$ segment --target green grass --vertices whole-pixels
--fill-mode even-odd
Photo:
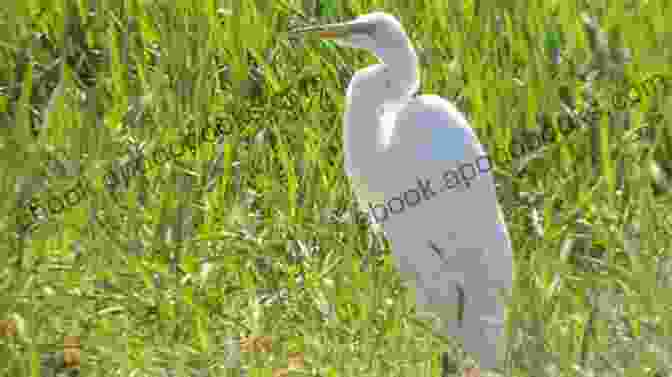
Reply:
[[[387,245],[372,234],[364,214],[358,213],[342,164],[341,123],[346,85],[352,72],[376,61],[368,53],[331,47],[314,40],[289,40],[285,31],[310,20],[330,22],[381,9],[399,16],[423,57],[421,92],[441,95],[456,102],[488,149],[506,151],[522,131],[539,133],[538,114],[555,127],[565,108],[584,115],[600,107],[604,115],[535,154],[496,166],[498,189],[515,249],[515,284],[510,307],[511,359],[507,376],[666,376],[672,371],[670,261],[670,182],[672,143],[668,119],[669,83],[620,111],[610,104],[611,96],[658,73],[670,78],[669,0],[564,2],[554,1],[337,1],[332,17],[317,16],[314,1],[33,1],[5,3],[0,11],[0,89],[1,217],[0,319],[16,319],[20,326],[16,338],[0,337],[0,373],[4,376],[45,376],[55,370],[64,335],[81,335],[83,376],[162,376],[161,367],[186,377],[206,368],[210,376],[239,375],[233,364],[226,362],[232,338],[253,334],[274,336],[278,346],[271,355],[243,355],[241,362],[251,376],[270,375],[270,369],[283,366],[288,352],[306,353],[306,374],[326,376],[440,376],[439,352],[450,349],[459,363],[470,362],[450,340],[432,336],[395,270]],[[127,186],[107,187],[105,173],[132,160],[129,148],[142,146],[144,153],[179,143],[187,131],[210,127],[221,118],[232,131],[215,142],[199,139],[195,153],[136,172]],[[27,233],[28,201],[62,196],[82,178],[91,184],[91,195]],[[546,46],[560,45],[562,61],[555,65]],[[634,137],[640,127],[648,127],[656,137]]]

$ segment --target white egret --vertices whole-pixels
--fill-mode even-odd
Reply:
[[[348,86],[344,123],[345,168],[363,209],[369,212],[372,221],[380,224],[391,245],[395,261],[402,274],[413,286],[418,306],[439,315],[441,332],[460,338],[466,351],[475,356],[482,368],[498,368],[504,357],[504,305],[501,294],[510,290],[512,283],[512,250],[505,223],[497,202],[490,161],[465,118],[451,103],[436,95],[416,95],[419,85],[418,58],[400,22],[388,13],[376,12],[361,16],[350,22],[298,28],[293,33],[315,32],[321,38],[333,39],[338,45],[365,49],[373,53],[383,63],[370,66],[356,72]],[[465,376],[480,376],[480,368],[465,369]]]

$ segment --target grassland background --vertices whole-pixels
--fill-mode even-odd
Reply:
[[[439,376],[439,352],[449,349],[460,364],[465,356],[457,348],[427,331],[427,320],[420,320],[391,261],[387,244],[371,232],[365,214],[358,214],[342,165],[341,126],[345,87],[354,71],[376,61],[368,53],[320,45],[319,41],[289,39],[287,29],[309,23],[341,21],[379,9],[399,16],[423,58],[421,91],[449,97],[465,113],[485,146],[505,150],[524,131],[537,133],[541,122],[609,108],[569,136],[496,168],[496,181],[514,246],[516,282],[510,307],[511,359],[507,376],[666,376],[672,372],[670,262],[670,180],[672,149],[668,84],[623,110],[609,109],[611,96],[655,74],[671,75],[670,1],[475,1],[336,1],[334,15],[325,16],[314,1],[275,1],[27,0],[5,1],[0,9],[0,94],[5,113],[0,114],[0,206],[0,319],[17,321],[18,335],[0,338],[0,374],[4,376],[45,376],[58,373],[64,335],[81,336],[81,376],[234,376],[244,366],[249,376],[264,376],[287,361],[287,352],[304,352],[307,368],[295,375],[346,376]],[[231,132],[214,142],[200,142],[196,153],[140,171],[127,184],[107,185],[104,177],[109,168],[126,165],[140,145],[145,151],[177,143],[185,130],[209,127],[217,118],[229,121]],[[80,203],[27,230],[28,202],[62,194],[82,178],[91,183],[92,193]],[[278,346],[269,354],[245,354],[235,363],[236,338],[249,335],[271,335]],[[549,30],[562,35],[559,50],[545,43]],[[648,126],[654,134],[637,139],[634,129]]]

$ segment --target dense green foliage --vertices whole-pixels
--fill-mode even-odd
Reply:
[[[668,117],[672,82],[668,0],[515,1],[361,0],[334,1],[335,16],[325,17],[316,1],[25,0],[4,2],[0,10],[0,199],[0,318],[18,322],[18,335],[0,338],[0,376],[46,376],[59,370],[57,359],[66,335],[81,336],[82,376],[163,376],[167,369],[179,376],[238,376],[237,363],[226,362],[237,336],[271,334],[279,346],[269,355],[247,354],[240,360],[251,376],[261,376],[287,361],[287,352],[304,352],[308,376],[440,376],[439,353],[449,348],[461,364],[465,357],[450,340],[432,336],[400,281],[385,242],[372,231],[365,214],[358,213],[342,164],[341,119],[346,86],[353,72],[376,61],[368,53],[287,37],[287,29],[315,22],[335,22],[380,9],[400,17],[422,57],[422,93],[436,93],[456,102],[497,162],[496,181],[514,246],[516,276],[510,309],[511,361],[507,374],[518,376],[664,376],[672,371],[670,204],[672,141]],[[555,141],[512,157],[512,141],[538,137],[544,127],[558,131]],[[159,158],[154,151],[183,148],[180,157]],[[570,133],[559,131],[563,124],[579,125]]]

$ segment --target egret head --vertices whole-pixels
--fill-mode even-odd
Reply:
[[[334,40],[338,45],[348,47],[363,49],[370,51],[383,61],[384,66],[377,67],[360,76],[361,82],[370,80],[370,84],[384,85],[386,97],[393,98],[403,97],[408,93],[414,94],[419,87],[418,58],[402,25],[394,16],[381,12],[375,12],[360,16],[353,20],[348,22],[313,26],[294,30],[293,33],[316,33],[320,38]]]
[[[315,32],[323,39],[332,39],[340,46],[365,49],[375,54],[382,59],[386,49],[402,49],[408,47],[409,41],[403,27],[399,21],[393,16],[382,12],[376,12],[360,16],[353,20],[348,22],[322,25],[298,29],[293,32],[298,33]]]

